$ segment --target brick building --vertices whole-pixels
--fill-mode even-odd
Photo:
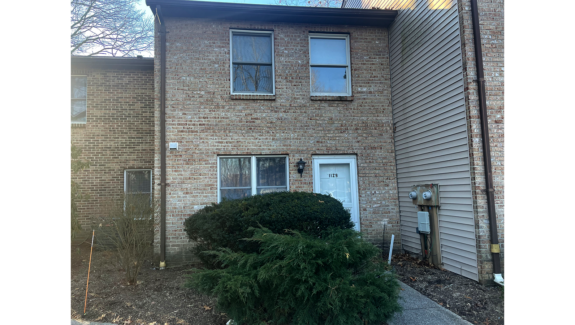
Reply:
[[[395,248],[421,254],[415,207],[407,195],[413,184],[438,183],[441,187],[439,227],[443,268],[485,283],[493,279],[489,221],[472,27],[469,0],[343,1],[344,9],[250,5],[176,0],[147,0],[156,20],[155,59],[73,58],[73,75],[87,76],[73,79],[73,84],[87,82],[87,96],[71,99],[79,109],[73,122],[73,142],[81,146],[92,167],[74,176],[93,198],[81,204],[84,225],[106,199],[130,188],[124,181],[127,172],[138,178],[163,204],[163,224],[156,236],[155,248],[162,261],[173,265],[191,261],[190,244],[183,229],[184,219],[207,204],[220,201],[223,197],[234,198],[280,190],[330,193],[342,201],[365,238],[380,246],[383,223],[387,223],[387,235],[395,234]],[[479,1],[481,33],[484,46],[486,88],[498,235],[503,253],[503,116],[502,15],[496,2]],[[307,162],[302,176],[297,172],[299,160]],[[82,122],[82,100],[86,101],[87,119]],[[382,10],[349,9],[378,7]]]
[[[125,190],[130,191],[134,185],[139,185],[139,191],[151,191],[151,182],[154,159],[154,136],[153,121],[154,117],[153,78],[153,59],[147,58],[77,57],[73,56],[71,60],[72,111],[71,132],[72,144],[82,150],[81,160],[90,161],[90,167],[77,173],[72,173],[72,179],[78,183],[83,193],[90,197],[78,203],[79,220],[84,230],[91,229],[92,218],[100,216],[105,205],[122,194]],[[136,182],[126,182],[130,175]]]
[[[177,1],[147,1],[154,12],[158,9],[159,18],[155,57],[156,137],[155,175],[161,175],[161,144],[177,143],[178,150],[168,150],[166,156],[166,231],[165,248],[166,260],[176,263],[190,259],[190,244],[183,228],[183,220],[198,209],[224,197],[233,198],[275,190],[331,192],[350,210],[357,229],[362,231],[368,240],[380,245],[382,241],[382,221],[387,220],[389,233],[399,234],[399,224],[392,125],[387,28],[396,12],[352,10],[353,14],[342,15],[340,9],[263,6]],[[165,141],[161,142],[161,27],[166,28],[165,123]],[[262,70],[259,82],[251,82],[251,70]],[[303,175],[297,173],[297,163],[301,160],[307,162]],[[161,189],[155,181],[154,193],[159,197]]]

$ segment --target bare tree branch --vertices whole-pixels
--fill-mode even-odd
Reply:
[[[86,55],[90,56],[97,55],[126,56],[128,57],[135,56],[144,52],[152,52],[154,45],[153,39],[154,29],[153,19],[147,17],[144,12],[136,8],[137,0],[71,0],[71,55]]]

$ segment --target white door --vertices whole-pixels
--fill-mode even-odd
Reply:
[[[342,202],[343,207],[349,211],[351,215],[351,219],[355,225],[354,229],[360,232],[360,222],[359,213],[358,194],[356,160],[356,156],[315,156],[313,159],[313,174],[314,182],[313,184],[314,192],[331,196]]]

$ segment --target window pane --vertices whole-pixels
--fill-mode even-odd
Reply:
[[[127,184],[126,191],[128,193],[151,193],[151,181],[150,183],[151,171],[149,170],[143,170],[139,171],[127,171],[126,174],[127,179],[126,180],[126,186]]]
[[[280,192],[287,191],[287,187],[279,187],[277,188],[258,188],[257,190],[257,194],[263,194],[276,192]]]
[[[267,158],[257,158],[257,186],[286,186],[286,157],[273,157]]]
[[[251,187],[251,158],[220,158],[220,179],[221,183],[220,187]]]
[[[71,121],[74,122],[86,122],[86,100],[78,100],[74,99],[71,103]]]
[[[251,189],[222,189],[221,192],[221,198],[232,199],[238,199],[247,197],[251,196]]]
[[[270,35],[261,36],[243,35],[233,35],[232,40],[232,58],[233,62],[241,62],[264,63],[272,64],[272,56],[271,39]]]
[[[333,64],[342,65],[347,65],[347,60],[346,39],[326,39],[310,38],[310,48],[311,64],[316,64],[329,65]]]
[[[87,90],[87,78],[84,76],[72,76],[71,83],[71,98],[76,99],[84,99],[86,98]]]
[[[131,194],[127,193],[125,197],[125,201],[126,205],[131,204],[138,206],[141,205],[139,204],[145,202],[147,203],[151,203],[152,198],[152,194],[151,193],[137,194]]]
[[[233,78],[234,92],[254,92],[273,93],[273,81],[272,66],[244,65],[239,65],[233,64]]]
[[[315,67],[311,67],[311,85],[313,93],[347,93],[347,83],[346,68],[335,68]]]

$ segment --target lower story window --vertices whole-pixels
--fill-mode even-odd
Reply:
[[[231,156],[229,157],[218,157],[218,199],[219,203],[223,199],[237,199],[259,194],[282,191],[288,191],[289,187],[288,156]]]
[[[152,171],[149,169],[140,169],[136,170],[124,170],[124,189],[126,198],[133,198],[136,196],[140,196],[143,198],[147,198],[149,202],[151,202],[152,196]]]

